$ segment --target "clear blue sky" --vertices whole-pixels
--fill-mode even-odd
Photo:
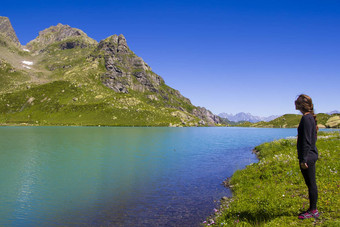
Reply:
[[[6,1],[1,1],[0,15],[9,17],[21,43],[25,44],[36,37],[39,31],[59,23],[67,24],[80,29],[98,41],[114,34],[124,34],[131,49],[148,63],[156,73],[163,77],[168,85],[178,90],[192,101],[194,105],[204,106],[216,114],[223,112],[231,113],[246,112],[261,116],[265,116],[297,112],[294,108],[294,100],[299,93],[306,93],[312,97],[317,112],[328,112],[340,108],[340,1],[336,0],[255,0],[193,0],[163,1],[133,0],[105,1],[101,0],[53,1]]]

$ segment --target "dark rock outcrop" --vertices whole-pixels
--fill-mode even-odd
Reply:
[[[85,43],[78,40],[73,40],[75,41],[70,40],[68,41],[66,41],[60,44],[60,49],[64,50],[67,49],[72,49],[77,47],[84,48],[88,47],[89,46]]]

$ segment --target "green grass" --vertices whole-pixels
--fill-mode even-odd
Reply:
[[[317,113],[317,123],[319,124],[326,125],[326,123],[331,116],[327,114],[323,113],[319,113],[318,115]]]
[[[182,124],[183,115],[173,115],[172,113],[179,110],[162,105],[156,106],[152,103],[148,103],[149,99],[145,98],[141,93],[131,94],[123,94],[114,92],[102,85],[102,90],[90,92],[88,89],[92,89],[93,87],[82,86],[68,81],[56,81],[51,83],[35,86],[29,89],[19,91],[0,95],[0,124],[7,125],[15,125],[20,124],[27,125],[91,125],[114,126],[170,126],[168,124],[186,126],[193,126],[197,124],[199,119],[188,114],[188,118],[184,117],[186,124]]]
[[[19,84],[29,80],[29,76],[25,75],[22,71],[17,70],[12,67],[12,65],[5,61],[0,58],[0,91],[2,91],[8,88],[8,87],[12,88],[17,86]]]
[[[284,139],[262,144],[256,147],[258,154],[259,162],[249,165],[245,169],[236,171],[229,182],[234,195],[226,200],[222,200],[222,204],[220,208],[213,217],[208,220],[209,225],[214,220],[213,226],[309,226],[313,225],[322,226],[340,226],[340,144],[340,136],[339,132],[328,133],[320,132],[317,144],[319,152],[319,159],[316,165],[316,175],[319,195],[318,204],[318,208],[321,213],[320,219],[299,220],[297,217],[300,212],[309,208],[308,192],[298,165],[296,146],[296,139]]]

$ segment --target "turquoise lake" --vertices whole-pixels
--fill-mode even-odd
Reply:
[[[231,192],[222,185],[222,181],[231,176],[237,169],[241,169],[250,163],[257,162],[256,156],[252,153],[252,149],[261,143],[297,135],[297,129],[228,128],[224,127],[198,128],[172,128],[144,127],[140,128],[116,127],[0,127],[0,226],[197,226],[209,216],[218,205],[217,201],[223,196],[231,196]]]

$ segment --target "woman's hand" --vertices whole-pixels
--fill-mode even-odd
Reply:
[[[303,169],[308,169],[308,167],[307,163],[300,163],[300,167]]]

